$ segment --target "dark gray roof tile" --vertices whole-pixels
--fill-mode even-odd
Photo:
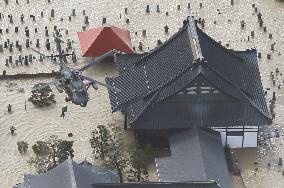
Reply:
[[[127,71],[120,71],[120,75],[115,78],[107,78],[106,82],[115,86],[122,90],[119,93],[109,90],[109,94],[112,108],[113,111],[122,111],[127,113],[128,121],[128,125],[133,128],[170,128],[190,128],[193,124],[201,126],[210,126],[210,122],[215,125],[221,122],[219,126],[228,125],[248,125],[252,123],[254,125],[271,124],[271,119],[265,99],[257,63],[256,51],[252,50],[241,52],[236,52],[225,48],[211,38],[200,29],[197,28],[198,41],[204,58],[201,63],[194,68],[195,57],[192,48],[192,24],[185,24],[183,28],[162,45],[148,53],[140,55],[118,55],[117,58],[120,69],[124,67]],[[161,101],[173,96],[191,84],[198,75],[201,75],[215,87],[228,96],[239,101],[227,100],[227,104],[222,103],[210,104],[199,103],[189,107],[182,106],[178,107],[181,114],[184,107],[187,111],[183,113],[190,113],[191,119],[178,119],[174,122],[162,125],[164,121],[156,117],[163,118],[166,116],[172,117],[165,108],[164,111],[157,106]],[[233,113],[231,115],[232,119],[222,118],[219,114],[229,112]],[[255,119],[250,121],[249,114]],[[161,123],[161,125],[156,125],[153,123]],[[141,125],[144,120],[145,126]],[[155,115],[156,119],[149,119],[154,117]],[[246,111],[247,113],[238,113]],[[214,119],[214,114],[217,114]]]
[[[117,173],[113,171],[109,171],[99,166],[94,166],[89,163],[83,163],[79,165],[75,162],[70,159],[68,159],[53,169],[43,174],[37,175],[24,175],[24,183],[18,185],[13,188],[92,188],[91,184],[98,183],[119,183],[119,178]]]
[[[216,181],[224,188],[229,188],[230,184],[227,167],[226,161],[220,135],[219,133],[198,129],[193,129],[174,135],[169,139],[171,151],[171,157],[159,158],[156,159],[156,165],[158,170],[159,180],[162,182],[174,182],[197,181]]]

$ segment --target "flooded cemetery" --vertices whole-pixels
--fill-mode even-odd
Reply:
[[[258,63],[268,105],[274,117],[272,125],[260,128],[259,148],[232,149],[234,159],[239,163],[241,171],[241,177],[234,180],[234,188],[242,185],[237,180],[243,181],[244,185],[249,188],[277,188],[284,187],[284,168],[281,161],[284,156],[284,74],[284,20],[284,2],[269,0],[187,0],[99,0],[95,1],[87,0],[5,0],[0,2],[0,74],[12,75],[23,74],[51,73],[58,70],[58,66],[46,59],[42,59],[31,49],[34,48],[46,54],[56,54],[56,46],[53,40],[53,34],[56,29],[61,29],[64,50],[69,53],[75,53],[77,61],[73,63],[70,56],[68,66],[78,68],[92,60],[82,56],[77,32],[104,25],[121,27],[130,31],[132,45],[137,53],[143,53],[156,47],[158,40],[164,42],[181,28],[183,21],[187,16],[192,15],[199,20],[199,27],[217,41],[227,48],[239,51],[247,49],[256,48],[258,52]],[[90,101],[85,108],[65,102],[65,93],[54,92],[56,103],[46,108],[38,108],[28,101],[31,94],[30,90],[36,83],[52,81],[52,77],[9,79],[0,76],[0,154],[0,188],[7,188],[23,181],[23,174],[35,174],[35,169],[26,162],[33,155],[30,147],[26,155],[21,155],[17,150],[17,141],[26,141],[30,146],[39,140],[45,140],[54,134],[60,138],[74,141],[74,160],[80,162],[86,159],[95,163],[89,141],[92,132],[96,126],[101,125],[114,124],[123,128],[124,116],[120,113],[112,113],[107,89],[102,87],[97,90],[90,90]],[[115,64],[99,63],[85,73],[104,83],[106,76],[116,76],[118,72]],[[149,179],[153,181],[158,181],[154,162],[153,162]],[[131,132],[126,131],[125,135],[126,143],[134,143],[134,137]],[[62,107],[68,105],[68,111],[65,118],[60,117]],[[10,129],[11,125],[16,128],[15,135],[10,135]],[[7,113],[7,107],[11,103],[12,113]],[[68,133],[72,133],[74,137],[68,137]],[[131,144],[125,147],[133,147]]]

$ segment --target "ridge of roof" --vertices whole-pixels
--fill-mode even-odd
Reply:
[[[105,29],[104,28],[102,25],[101,27],[89,29],[90,30],[82,31],[77,33],[77,34],[80,39],[80,35],[83,36],[91,36],[93,37],[90,37],[92,41],[94,41],[94,39],[96,39],[100,34],[101,36],[101,32]],[[89,47],[86,47],[84,52],[83,53],[83,54],[87,53],[87,52],[89,49],[93,44],[93,43],[94,42],[89,42],[91,43],[87,46]],[[98,32],[97,35],[93,36],[92,34],[94,32],[98,31],[96,32]],[[81,46],[84,43],[80,43]]]
[[[163,47],[168,44],[176,37],[181,33],[184,31],[188,30],[189,23],[188,22],[182,26],[177,32],[164,42],[160,45],[159,45],[147,52],[141,53],[123,54],[116,54],[118,55],[135,56],[139,56],[140,54],[141,58],[137,60],[134,62],[136,65],[149,56],[156,52]],[[217,42],[211,37],[198,27],[197,23],[195,23],[197,34],[198,36],[198,31],[208,38],[208,39],[219,47],[223,49],[229,53],[230,54],[243,61],[245,60],[233,53],[236,52],[245,52],[249,50],[251,50],[250,49],[246,49],[245,51],[237,51],[230,49],[228,49],[219,43]],[[251,49],[252,50],[254,50],[255,49]]]
[[[140,54],[143,55],[145,55],[140,59],[136,60],[135,64],[137,65],[139,63],[143,60],[144,60],[150,56],[154,53],[158,51],[162,48],[167,45],[175,38],[180,34],[185,31],[189,31],[188,30],[190,26],[190,22],[193,20],[186,19],[188,20],[184,20],[184,25],[173,35],[163,43],[162,44],[157,46],[151,50],[145,53]],[[195,31],[197,32],[196,28],[197,28],[195,23],[193,23],[195,26]],[[197,33],[197,37],[198,39],[198,35]],[[135,54],[130,54],[132,55],[136,54],[134,53]],[[190,18],[192,17],[187,17]],[[214,41],[213,38],[212,40]],[[223,45],[222,47],[224,48]]]
[[[226,49],[232,53],[239,53],[252,52],[256,52],[257,51],[255,47],[251,48],[247,48],[246,50],[239,50],[227,49],[226,47]]]
[[[73,159],[72,161],[71,156],[68,156],[67,162],[68,166],[68,170],[71,180],[71,185],[72,187],[70,188],[77,188],[75,176],[73,166]]]
[[[196,28],[199,28],[197,27],[196,26],[197,26],[194,22],[196,21],[192,20],[192,17],[188,16],[186,20],[184,20],[183,26],[173,35],[163,43],[162,44],[157,46],[153,49],[148,52],[142,54],[145,54],[145,56],[135,62],[138,63],[140,62],[149,56],[156,52],[160,49],[167,45],[168,44],[181,33],[185,31],[189,31],[188,30],[191,25],[190,24],[192,21],[195,26],[195,29],[195,30],[198,38],[198,36]],[[214,41],[213,38],[212,40]],[[190,32],[192,32],[191,30]]]
[[[119,52],[121,53],[116,53],[115,56],[142,56],[146,54],[147,52],[139,54],[140,53],[133,53],[129,54],[123,53]]]
[[[112,34],[110,35],[116,37],[119,41],[120,42],[125,45],[128,49],[132,50],[132,47],[128,47],[130,46],[123,40],[125,39],[122,39],[118,33],[114,31],[111,27],[103,27],[101,31],[99,33],[94,39],[91,44],[86,51],[85,54],[99,42],[97,41],[104,40],[105,38],[105,34],[106,36],[105,32],[108,32],[108,34]],[[124,32],[126,32],[125,30]],[[113,50],[115,50],[114,48]]]
[[[194,130],[198,136],[197,137],[193,137],[195,138],[199,141],[197,141],[198,145],[198,148],[200,152],[201,156],[201,161],[202,161],[201,165],[203,169],[201,170],[205,172],[206,172],[205,175],[205,179],[209,179],[208,175],[206,171],[204,157],[203,150],[201,148],[201,144],[200,140],[201,134],[200,131],[203,131],[202,130],[198,131],[200,130],[198,128],[192,128],[193,132]]]
[[[146,55],[140,58],[142,59],[140,59],[136,60],[135,65],[137,66],[138,63],[142,63],[143,64],[142,60],[144,60],[150,56],[154,53],[158,51],[168,45],[172,40],[178,36],[183,32],[187,30],[187,25],[184,25],[184,26],[180,28],[177,32],[164,42],[162,44],[157,46],[151,50],[147,52],[140,54],[142,55]]]
[[[131,120],[130,124],[134,123],[143,113],[154,101],[158,95],[159,95],[162,90],[162,88],[160,88],[160,90],[159,88],[157,92],[156,90],[156,92],[145,105],[141,110],[140,113],[139,113]]]
[[[216,41],[201,29],[199,28],[197,24],[196,25],[197,32],[205,36],[208,40],[214,44],[216,44],[216,46],[222,49],[228,53],[232,55],[236,58],[242,61],[243,61],[245,60],[235,54],[232,52],[236,52],[234,50],[230,49],[228,49]],[[243,52],[242,50],[241,52]]]
[[[130,32],[130,31],[123,29],[122,29],[118,27],[110,27],[109,30],[110,28],[123,43],[123,44],[127,44],[126,45],[133,53],[133,49],[131,45],[130,45],[131,43]],[[124,38],[121,34],[120,32],[127,32],[129,37],[129,38]],[[130,42],[128,43],[124,43],[126,39],[127,42]],[[128,39],[129,39],[130,39],[129,41]]]

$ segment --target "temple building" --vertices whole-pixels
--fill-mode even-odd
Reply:
[[[273,122],[267,106],[257,62],[257,53],[255,49],[243,51],[235,51],[227,49],[210,37],[197,26],[190,16],[184,22],[182,28],[168,40],[149,52],[142,54],[116,54],[115,58],[119,71],[119,76],[106,78],[106,82],[114,87],[118,88],[120,92],[109,90],[109,95],[113,112],[121,111],[125,116],[125,123],[124,128],[133,130],[140,144],[170,149],[170,156],[156,158],[157,173],[160,182],[202,182],[215,181],[219,187],[227,188],[231,187],[225,154],[223,146],[233,148],[258,147],[259,126],[268,125]]]
[[[195,128],[208,129],[220,132],[223,146],[227,145],[232,148],[257,147],[258,141],[259,126],[271,124],[272,119],[267,106],[257,62],[257,53],[255,49],[251,49],[244,51],[235,51],[227,49],[210,37],[198,27],[190,18],[184,22],[183,27],[168,40],[149,52],[141,54],[116,54],[115,58],[119,71],[119,76],[106,78],[107,83],[119,88],[122,92],[116,92],[109,90],[110,101],[113,112],[120,111],[125,114],[125,127],[134,130],[140,143],[155,145],[162,147],[169,147],[169,137],[174,134],[186,130]]]
[[[182,28],[168,40],[151,51],[143,54],[127,54],[117,53],[114,58],[119,70],[119,76],[106,78],[107,83],[120,90],[120,92],[109,90],[110,101],[113,112],[121,111],[125,116],[125,129],[130,129],[134,131],[140,144],[169,148],[170,155],[165,157],[157,157],[155,161],[159,182],[139,183],[120,183],[116,172],[109,171],[97,166],[93,166],[86,162],[79,165],[70,159],[61,164],[57,167],[42,175],[25,175],[23,184],[19,184],[14,188],[44,188],[48,187],[73,188],[110,188],[114,187],[129,188],[230,188],[231,186],[227,164],[223,146],[238,148],[249,147],[257,147],[258,143],[259,126],[272,124],[272,119],[266,103],[257,62],[257,53],[255,49],[243,51],[235,51],[227,49],[211,38],[198,27],[191,17],[184,21]]]

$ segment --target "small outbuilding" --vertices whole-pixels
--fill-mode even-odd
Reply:
[[[111,26],[109,27],[104,26],[92,29],[77,33],[80,41],[80,44],[83,58],[84,57],[96,57],[100,56],[109,51],[114,49],[125,53],[133,53],[133,50],[131,42],[130,33],[128,30],[122,29],[117,27]]]

